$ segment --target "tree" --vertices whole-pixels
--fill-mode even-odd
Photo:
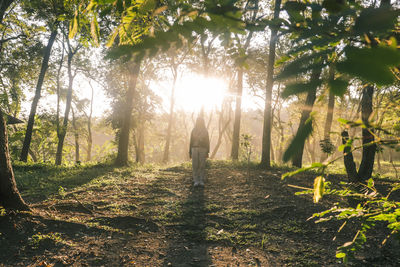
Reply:
[[[5,209],[28,210],[30,209],[26,204],[21,197],[17,188],[11,163],[9,155],[8,142],[6,123],[5,121],[4,114],[0,108],[0,203]]]
[[[128,162],[129,135],[131,127],[131,121],[133,106],[133,100],[137,82],[140,70],[140,62],[130,61],[127,65],[128,78],[127,85],[127,89],[124,104],[123,102],[122,115],[121,126],[118,137],[118,148],[117,157],[115,163],[118,166],[127,166]]]
[[[41,92],[43,83],[48,66],[51,50],[57,35],[57,28],[52,29],[44,54],[42,64],[36,87],[34,99],[33,99],[30,112],[27,126],[26,130],[25,137],[21,153],[20,160],[26,162],[27,160],[30,144],[31,143],[33,127],[37,108],[39,100],[41,96]]]
[[[57,133],[58,137],[58,142],[55,163],[57,165],[61,165],[62,161],[62,154],[65,136],[66,136],[69,118],[69,113],[71,108],[73,91],[73,85],[74,79],[78,71],[72,72],[72,62],[73,58],[82,46],[78,44],[73,48],[72,45],[65,31],[63,33],[65,37],[67,46],[67,60],[68,82],[68,86],[66,98],[66,104],[64,116],[62,125],[59,132]]]
[[[6,124],[3,112],[0,107],[0,203],[5,209],[28,210],[30,209],[21,197],[17,188],[12,167],[10,160],[8,145],[8,140]],[[0,23],[2,23],[6,9],[11,5],[13,1],[2,1],[0,4]]]
[[[271,164],[270,156],[271,154],[271,149],[272,115],[271,113],[272,109],[271,103],[272,97],[272,91],[274,80],[274,68],[275,60],[276,52],[275,54],[277,39],[278,41],[278,30],[276,26],[271,28],[270,42],[269,47],[269,54],[267,70],[266,96],[265,100],[264,115],[263,133],[262,144],[262,153],[260,165],[266,168],[270,168]],[[275,0],[274,15],[274,20],[278,20],[280,11],[281,0]]]
[[[238,48],[238,52],[239,56],[237,60],[238,65],[237,78],[237,87],[235,112],[233,130],[232,144],[231,157],[234,160],[238,160],[239,155],[240,135],[241,111],[242,98],[243,90],[243,78],[244,72],[243,67],[246,57],[246,53],[253,35],[253,31],[251,29],[246,36],[245,42],[242,47],[238,34],[236,37]],[[253,7],[249,6],[250,1],[246,3],[246,8],[252,9],[252,13],[249,23],[255,23],[257,18],[257,14],[259,10],[259,5],[258,0],[256,0]]]
[[[52,48],[58,32],[58,28],[59,22],[58,16],[64,12],[64,6],[62,1],[56,0],[48,0],[51,2],[47,4],[47,1],[38,1],[28,1],[23,3],[25,8],[28,13],[35,14],[38,19],[44,19],[47,21],[47,25],[50,31],[50,36],[48,40],[46,48],[44,52],[41,68],[37,82],[36,86],[35,95],[32,102],[27,126],[23,145],[21,153],[20,160],[25,162],[27,161],[29,149],[32,137],[32,132],[37,108],[39,100],[41,96],[42,87],[45,77],[48,66],[50,56]]]

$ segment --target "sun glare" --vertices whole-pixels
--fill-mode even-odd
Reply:
[[[214,77],[206,77],[199,75],[195,74],[193,75],[184,77],[179,81],[177,82],[176,89],[176,105],[181,108],[187,111],[198,111],[202,108],[207,111],[211,110],[216,107],[220,106],[223,100],[227,93],[227,85],[225,81],[221,79]]]

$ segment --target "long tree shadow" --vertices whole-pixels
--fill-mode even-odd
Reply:
[[[29,203],[36,203],[45,200],[50,196],[65,190],[71,191],[77,187],[84,185],[97,178],[106,175],[106,174],[114,171],[115,167],[110,164],[100,164],[85,166],[62,167],[40,164],[34,164],[30,165],[14,166],[15,175],[18,188],[24,199]]]
[[[208,266],[212,263],[208,253],[207,235],[206,230],[206,213],[204,189],[205,188],[197,187],[191,189],[186,200],[182,204],[182,212],[171,230],[175,233],[171,238],[166,257],[163,266]]]

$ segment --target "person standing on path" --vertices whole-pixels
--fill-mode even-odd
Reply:
[[[194,128],[191,133],[190,142],[189,155],[192,160],[193,178],[194,182],[194,186],[204,186],[205,173],[206,163],[206,158],[208,158],[210,146],[209,136],[202,113],[198,117]]]

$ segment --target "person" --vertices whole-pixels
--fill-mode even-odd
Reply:
[[[191,133],[190,142],[189,155],[192,160],[193,178],[194,186],[204,186],[206,159],[208,157],[210,145],[209,136],[205,123],[203,116],[200,114],[196,121],[195,126]]]

